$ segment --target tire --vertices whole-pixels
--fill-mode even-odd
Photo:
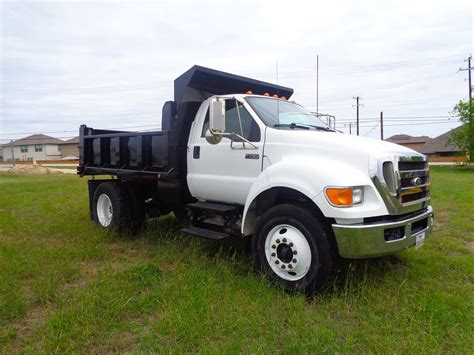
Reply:
[[[262,215],[257,222],[255,229],[252,246],[254,257],[255,266],[257,270],[263,272],[272,283],[282,286],[287,292],[302,292],[310,294],[322,288],[327,281],[331,273],[333,263],[329,240],[320,221],[308,210],[297,205],[287,204],[281,204],[273,207]]]
[[[93,204],[93,218],[96,224],[102,228],[120,233],[136,234],[140,229],[143,223],[143,218],[140,216],[144,213],[142,209],[133,208],[132,200],[129,193],[125,187],[115,182],[106,182],[99,185],[94,193]]]

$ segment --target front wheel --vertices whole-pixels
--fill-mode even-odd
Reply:
[[[320,222],[310,211],[297,205],[283,204],[272,208],[262,215],[258,221],[255,229],[253,247],[255,265],[257,269],[264,272],[272,282],[280,285],[289,291],[301,291],[310,293],[321,288],[329,277],[332,267],[332,260],[329,240]]]

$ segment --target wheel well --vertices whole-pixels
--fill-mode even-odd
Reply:
[[[252,234],[258,219],[263,213],[273,206],[285,203],[297,204],[304,207],[313,213],[322,224],[331,244],[331,247],[337,250],[337,245],[331,226],[334,222],[333,219],[325,217],[317,205],[306,195],[294,189],[283,187],[274,187],[260,193],[252,202],[248,208],[244,223],[244,235],[250,235]]]

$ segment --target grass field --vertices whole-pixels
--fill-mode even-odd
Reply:
[[[89,220],[86,180],[75,176],[55,175],[35,176],[0,174],[0,352],[92,352],[133,351],[192,352],[203,350],[214,352],[280,352],[365,351],[407,353],[474,352],[474,170],[436,166],[432,171],[432,203],[435,210],[435,230],[422,249],[405,251],[397,256],[365,261],[347,261],[327,290],[310,300],[298,295],[289,295],[270,285],[252,270],[250,257],[240,251],[238,242],[221,243],[179,236],[180,227],[171,216],[148,222],[144,232],[136,238],[120,238],[101,231]]]

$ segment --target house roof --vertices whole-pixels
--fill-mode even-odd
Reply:
[[[68,140],[62,142],[61,144],[79,144],[79,136],[75,136],[77,137],[74,137]]]
[[[420,152],[424,154],[427,154],[441,152],[457,152],[461,150],[457,145],[452,143],[448,144],[449,139],[453,132],[461,128],[458,127],[445,133],[437,137],[426,143],[421,147]]]
[[[394,135],[386,139],[386,141],[398,144],[407,144],[424,143],[428,142],[432,139],[431,138],[427,136],[418,136],[416,137],[404,134],[400,134],[398,135]]]
[[[13,145],[15,146],[22,145],[45,144],[59,144],[63,143],[63,141],[59,139],[42,134],[35,134],[13,141]]]

